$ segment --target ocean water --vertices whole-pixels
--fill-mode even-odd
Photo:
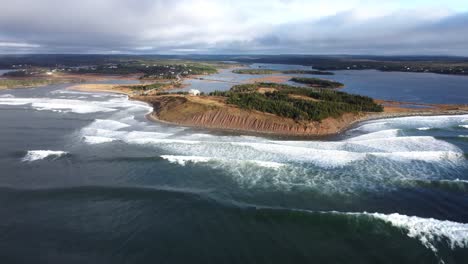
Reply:
[[[360,124],[339,137],[325,140],[296,140],[220,133],[207,130],[198,130],[150,122],[145,117],[152,107],[116,94],[94,94],[67,90],[67,85],[55,85],[42,88],[0,91],[0,256],[3,263],[465,263],[468,257],[468,115],[454,116],[412,117],[378,120]]]

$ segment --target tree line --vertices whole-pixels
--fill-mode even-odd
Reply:
[[[364,96],[350,94],[342,92],[325,89],[318,89],[302,88],[282,84],[266,83],[258,83],[254,84],[248,84],[233,86],[230,91],[216,91],[209,94],[212,96],[220,96],[227,97],[226,102],[245,109],[255,110],[293,119],[297,121],[319,121],[329,117],[339,117],[345,113],[354,112],[379,112],[383,111],[383,107],[375,103],[372,98]],[[274,91],[263,93],[257,92],[261,88],[274,88]],[[300,96],[299,98],[290,95],[296,95]]]

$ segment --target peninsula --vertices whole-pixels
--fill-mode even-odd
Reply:
[[[136,93],[132,86],[107,85],[78,85],[72,88],[84,91],[125,93],[132,99],[146,102],[153,106],[153,112],[148,115],[149,119],[156,121],[169,123],[182,126],[248,133],[287,136],[312,137],[333,135],[342,132],[358,122],[374,119],[418,115],[460,114],[468,112],[468,107],[461,105],[444,105],[416,104],[399,102],[376,100],[371,98],[323,88],[306,88],[274,83],[253,83],[233,86],[229,91],[215,92],[198,96],[191,95],[186,92],[169,93],[164,90],[150,94]]]

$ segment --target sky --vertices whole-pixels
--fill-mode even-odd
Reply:
[[[311,0],[156,0],[0,0],[0,54],[40,53],[131,54],[360,54],[383,55],[451,55],[468,56],[468,0],[454,0],[437,1],[433,0],[329,0],[325,1]]]

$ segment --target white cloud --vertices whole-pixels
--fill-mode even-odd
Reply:
[[[460,47],[468,43],[462,36],[467,33],[468,24],[450,6],[433,8],[429,5],[416,7],[404,5],[402,1],[350,0],[315,1],[311,0],[273,0],[267,1],[235,0],[142,0],[138,1],[124,0],[83,0],[79,1],[65,0],[17,0],[3,3],[0,12],[0,40],[4,39],[4,43],[16,43],[19,51],[62,52],[151,52],[168,53],[172,51],[183,52],[244,52],[257,53],[261,52],[302,53],[363,53],[367,52],[392,53],[424,50],[428,53],[450,51],[468,55],[468,51]],[[0,52],[15,49],[14,45],[0,45]],[[440,43],[446,46],[441,50]]]
[[[40,46],[41,45],[25,43],[7,42],[0,42],[0,47],[11,48],[39,48]]]

